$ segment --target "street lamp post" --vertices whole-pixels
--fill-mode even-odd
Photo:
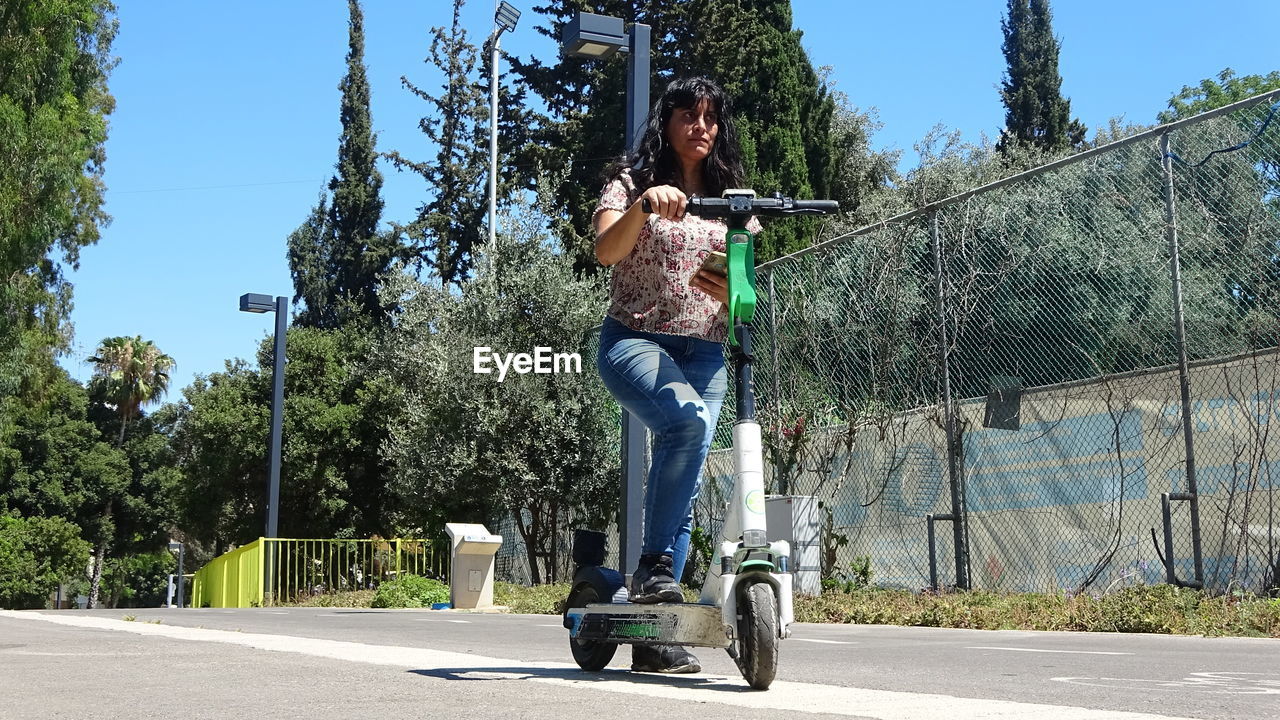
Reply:
[[[274,347],[273,389],[271,423],[268,510],[266,526],[266,537],[275,538],[278,533],[278,515],[283,403],[284,397],[284,376],[285,348],[288,314],[288,297],[279,296],[272,300],[271,295],[248,293],[240,296],[240,308],[242,312],[260,313],[274,312],[276,316]]]
[[[622,18],[579,12],[563,27],[561,41],[562,57],[607,58],[617,52],[628,52],[628,76],[624,143],[627,151],[633,150],[639,142],[648,113],[650,92],[651,28],[646,24],[634,23],[627,29]],[[645,467],[646,429],[637,417],[624,410],[622,424],[623,479],[621,493],[622,534],[619,552],[619,567],[624,572],[638,563],[642,541],[642,515]]]
[[[489,251],[495,263],[497,258],[496,249],[496,212],[497,170],[498,157],[497,150],[498,118],[499,38],[503,31],[514,32],[521,12],[505,1],[501,0],[495,12],[495,26],[488,40],[491,58],[490,103],[490,162],[489,185]],[[490,270],[495,276],[494,281],[496,290],[496,266]]]
[[[563,56],[599,59],[607,58],[618,52],[628,52],[628,78],[625,126],[625,146],[628,151],[634,148],[640,137],[649,108],[651,47],[651,27],[645,24],[633,23],[628,30],[622,18],[580,12],[562,27],[561,50]]]
[[[272,539],[278,537],[279,502],[283,407],[284,397],[284,371],[288,314],[288,297],[279,295],[273,301],[270,295],[250,293],[240,296],[239,308],[242,312],[261,313],[274,312],[276,316],[274,344],[273,393],[272,399],[269,462],[269,484],[265,538]],[[275,543],[269,543],[265,557],[264,591],[269,587],[274,576],[274,559]]]

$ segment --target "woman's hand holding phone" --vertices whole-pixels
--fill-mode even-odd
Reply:
[[[722,303],[728,303],[727,259],[724,254],[713,250],[703,260],[701,265],[690,280],[690,285],[707,293]]]

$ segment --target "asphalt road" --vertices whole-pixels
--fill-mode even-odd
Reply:
[[[779,710],[814,717],[918,718],[1051,718],[1136,720],[1140,718],[1280,718],[1280,641],[1274,640],[797,624],[782,645],[778,680],[768,692],[750,691],[723,650],[697,650],[705,671],[693,676],[657,676],[627,672],[629,652],[623,647],[607,671],[587,674],[573,666],[559,617],[434,611],[297,608],[0,612],[0,718],[305,717],[596,718],[643,709],[641,717],[675,718],[696,710],[697,717],[777,718]]]

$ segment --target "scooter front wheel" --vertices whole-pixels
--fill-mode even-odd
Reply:
[[[776,598],[772,586],[762,580],[745,585],[740,590],[737,600],[738,616],[737,664],[743,676],[752,688],[760,690],[768,689],[776,675],[778,658],[778,612]]]
[[[580,668],[587,671],[599,671],[608,665],[617,650],[618,643],[570,638],[570,647],[573,658]],[[600,593],[594,585],[584,582],[575,587],[570,594],[565,608],[585,607],[587,604],[601,602]]]

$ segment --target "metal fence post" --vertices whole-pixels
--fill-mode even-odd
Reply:
[[[774,414],[777,425],[775,441],[778,450],[775,454],[774,469],[779,495],[788,495],[790,491],[789,480],[782,471],[781,449],[783,448],[782,417],[780,412],[781,402],[778,383],[780,372],[778,360],[778,339],[776,313],[776,301],[774,281],[774,274],[771,270],[767,275],[769,312],[769,329],[771,361],[770,383],[772,395],[770,402],[775,410]]]
[[[1202,584],[1204,582],[1193,431],[1191,411],[1189,366],[1183,307],[1183,299],[1180,266],[1180,253],[1176,222],[1174,180],[1171,155],[1169,149],[1169,131],[1160,135],[1161,164],[1163,173],[1166,217],[1165,232],[1168,245],[1172,286],[1173,317],[1178,353],[1179,379],[1186,466],[1187,493],[1191,517],[1192,540],[1195,582]],[[1166,547],[1165,552],[1172,553],[1171,547]]]
[[[929,213],[929,230],[935,269],[935,308],[937,323],[942,394],[947,451],[948,472],[951,498],[951,508],[956,574],[956,586],[961,589],[971,589],[968,571],[968,543],[962,470],[959,466],[958,447],[954,409],[950,384],[949,361],[949,345],[944,307],[944,270],[936,209]]]

